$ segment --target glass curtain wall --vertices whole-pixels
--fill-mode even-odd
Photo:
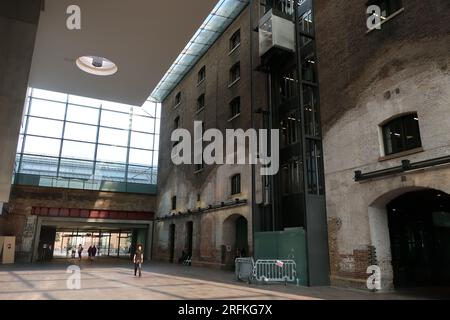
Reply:
[[[14,183],[53,187],[144,193],[154,193],[156,187],[161,105],[149,100],[141,107],[133,106],[43,90],[30,88],[26,105],[17,152]]]

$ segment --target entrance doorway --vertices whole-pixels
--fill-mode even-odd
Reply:
[[[243,215],[235,214],[230,216],[224,221],[223,228],[222,262],[227,269],[233,269],[235,264],[235,259],[239,257],[246,257],[249,255],[248,240],[248,223],[247,219]]]
[[[94,245],[97,249],[96,256],[101,257],[130,258],[133,253],[133,249],[137,238],[132,236],[138,231],[126,230],[101,230],[93,228],[90,230],[76,228],[76,229],[63,228],[59,229],[56,229],[56,237],[54,245],[54,258],[71,258],[74,250],[76,253],[80,244],[84,248],[82,255],[83,257],[88,254],[88,248]]]
[[[395,287],[432,286],[439,286],[450,285],[450,195],[436,190],[420,190],[406,193],[394,199],[387,205],[389,232],[391,242],[392,260]]]
[[[57,234],[56,227],[47,226],[43,226],[41,229],[40,237],[38,247],[38,255],[37,260],[40,261],[48,261],[52,259],[53,259],[54,251],[55,247],[54,247]]]
[[[248,226],[247,219],[242,216],[241,216],[236,220],[235,225],[236,225],[235,246],[238,253],[241,257],[247,257],[248,255],[248,231],[247,233]]]

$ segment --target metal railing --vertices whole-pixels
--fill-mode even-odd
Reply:
[[[287,282],[296,282],[297,278],[296,265],[295,261],[291,260],[257,260],[254,266],[253,273],[253,278],[258,281],[265,282],[283,282],[287,285]]]
[[[273,283],[280,282],[286,284],[289,282],[298,283],[298,280],[296,268],[296,262],[293,260],[258,260],[254,262],[253,258],[237,258],[235,261],[235,274],[237,280],[247,281],[250,283],[254,280],[263,283]]]

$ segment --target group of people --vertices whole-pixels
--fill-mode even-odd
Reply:
[[[81,244],[77,247],[79,248],[73,247],[71,249],[71,258],[74,259],[76,258],[76,253],[78,253],[78,259],[81,260],[82,258],[82,254],[84,250],[83,246]],[[97,247],[95,245],[91,245],[88,249],[88,254],[89,260],[93,261],[96,255],[97,255],[98,251]]]

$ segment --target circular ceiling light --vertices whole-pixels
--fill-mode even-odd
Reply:
[[[77,67],[83,71],[90,74],[102,76],[109,76],[114,74],[119,70],[115,63],[103,57],[93,56],[82,56],[76,60]]]

